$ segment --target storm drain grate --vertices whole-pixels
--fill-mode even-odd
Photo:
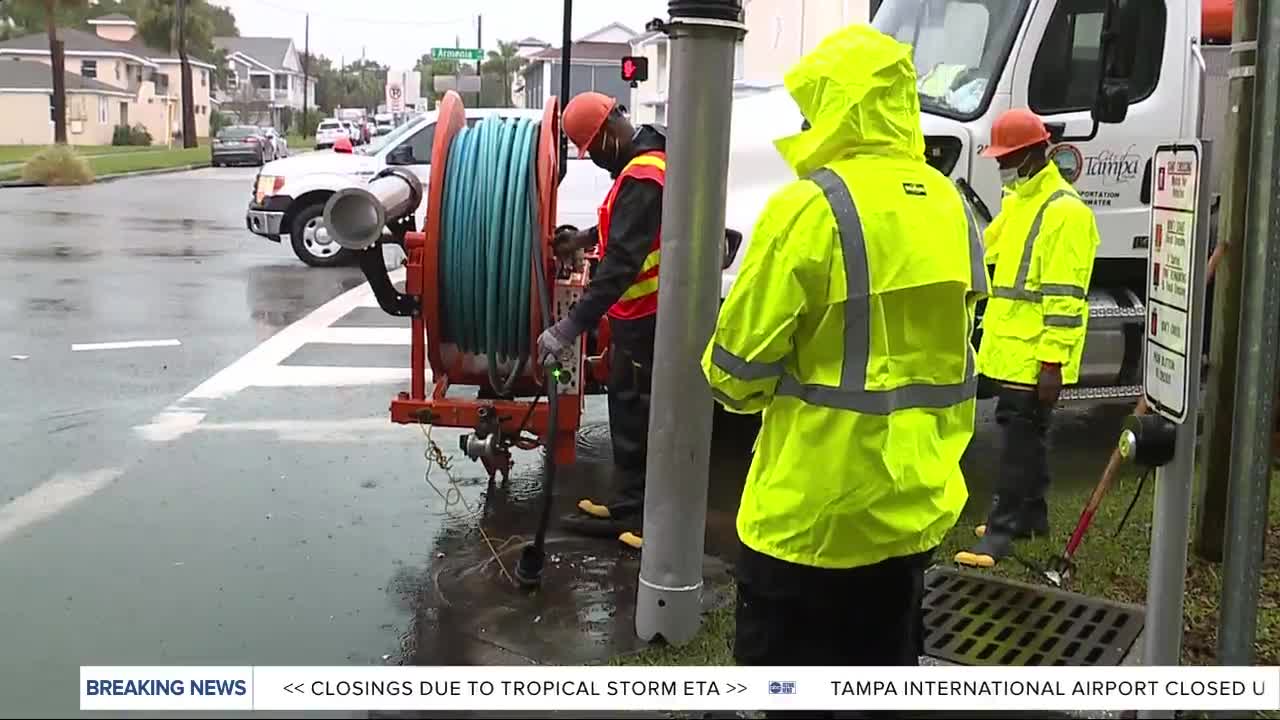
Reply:
[[[935,568],[926,575],[924,605],[925,655],[966,666],[1116,666],[1123,660],[1143,626],[1141,612],[1101,600],[1064,592],[1037,589],[986,576],[964,573],[948,568]]]

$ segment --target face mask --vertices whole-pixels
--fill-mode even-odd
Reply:
[[[1002,185],[1009,190],[1015,190],[1027,180],[1022,173],[1030,158],[1028,156],[1023,162],[1016,166],[1008,168],[1003,168],[999,169]]]
[[[601,148],[599,152],[591,152],[590,156],[593,163],[599,167],[609,172],[613,177],[621,172],[623,168],[621,161],[620,143],[611,136],[606,136],[601,143]]]

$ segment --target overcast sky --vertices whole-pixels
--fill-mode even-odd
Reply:
[[[438,46],[452,47],[459,36],[463,47],[474,47],[476,38],[476,14],[483,15],[483,38],[486,49],[495,47],[497,40],[515,40],[532,35],[559,47],[562,33],[562,1],[547,0],[211,0],[232,9],[242,36],[293,37],[299,51],[303,50],[305,17],[310,12],[310,42],[313,53],[327,55],[337,64],[344,54],[348,62],[359,58],[363,51],[369,59],[397,68],[410,69],[417,58]],[[649,19],[666,16],[666,0],[631,0],[622,4],[597,0],[579,0],[574,3],[573,31],[576,38],[616,20],[639,32]]]

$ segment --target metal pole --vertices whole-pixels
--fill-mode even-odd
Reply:
[[[636,634],[648,641],[660,636],[673,645],[685,644],[695,636],[700,624],[704,537],[713,408],[711,396],[698,364],[703,350],[714,330],[720,287],[720,270],[725,211],[735,46],[744,33],[740,0],[688,2],[670,1],[671,109],[681,120],[670,125],[667,150],[669,160],[663,203],[663,264],[660,281],[647,465],[642,554],[636,614]]]
[[[1208,218],[1211,199],[1207,190],[1211,164],[1212,147],[1210,141],[1204,141],[1199,161],[1198,194],[1198,209],[1194,231],[1194,243],[1190,266],[1195,272],[1190,283],[1191,299],[1186,361],[1188,382],[1192,384],[1186,391],[1185,421],[1177,427],[1174,459],[1166,465],[1157,469],[1150,555],[1150,566],[1144,630],[1143,663],[1150,666],[1174,666],[1179,664],[1183,632],[1183,605],[1196,443],[1197,418],[1200,402],[1198,384],[1203,334],[1205,287],[1200,275],[1206,261],[1209,230]],[[1144,712],[1139,717],[1173,717],[1172,713]]]
[[[479,88],[477,91],[477,107],[482,106],[483,80],[483,73],[482,68],[483,58],[476,59],[476,66],[477,76],[480,81]],[[477,42],[476,46],[477,50],[483,52],[482,27],[482,15],[477,14]]]
[[[302,64],[304,77],[303,86],[303,99],[302,116],[300,124],[300,134],[304,139],[308,137],[307,126],[309,78],[309,64],[310,60],[309,45],[309,13],[305,17],[304,34],[304,55]]]
[[[1240,315],[1243,240],[1247,215],[1246,197],[1250,172],[1250,151],[1254,90],[1254,77],[1234,68],[1253,68],[1257,33],[1257,0],[1244,0],[1236,2],[1233,17],[1232,69],[1229,81],[1229,110],[1226,116],[1225,138],[1229,146],[1229,165],[1225,170],[1218,252],[1223,253],[1214,274],[1214,301],[1208,379],[1205,398],[1204,456],[1199,468],[1200,500],[1197,504],[1194,549],[1198,557],[1217,563],[1222,561],[1232,442]]]
[[[1267,519],[1277,355],[1275,320],[1280,309],[1280,224],[1280,144],[1277,137],[1277,123],[1280,118],[1280,0],[1263,0],[1259,17],[1257,78],[1259,84],[1255,95],[1252,167],[1249,186],[1242,298],[1235,414],[1218,653],[1222,665],[1251,665],[1253,661],[1262,549]]]
[[[559,97],[559,106],[562,112],[572,98],[570,92],[572,48],[572,12],[573,4],[572,0],[563,0],[563,24],[562,28],[561,77]],[[562,181],[567,171],[568,147],[567,136],[562,133],[559,162],[560,172],[560,180]]]

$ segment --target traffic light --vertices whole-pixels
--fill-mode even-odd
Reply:
[[[626,82],[630,83],[633,87],[639,83],[647,80],[648,76],[648,58],[643,56],[627,56],[622,58],[621,71],[621,78]]]

